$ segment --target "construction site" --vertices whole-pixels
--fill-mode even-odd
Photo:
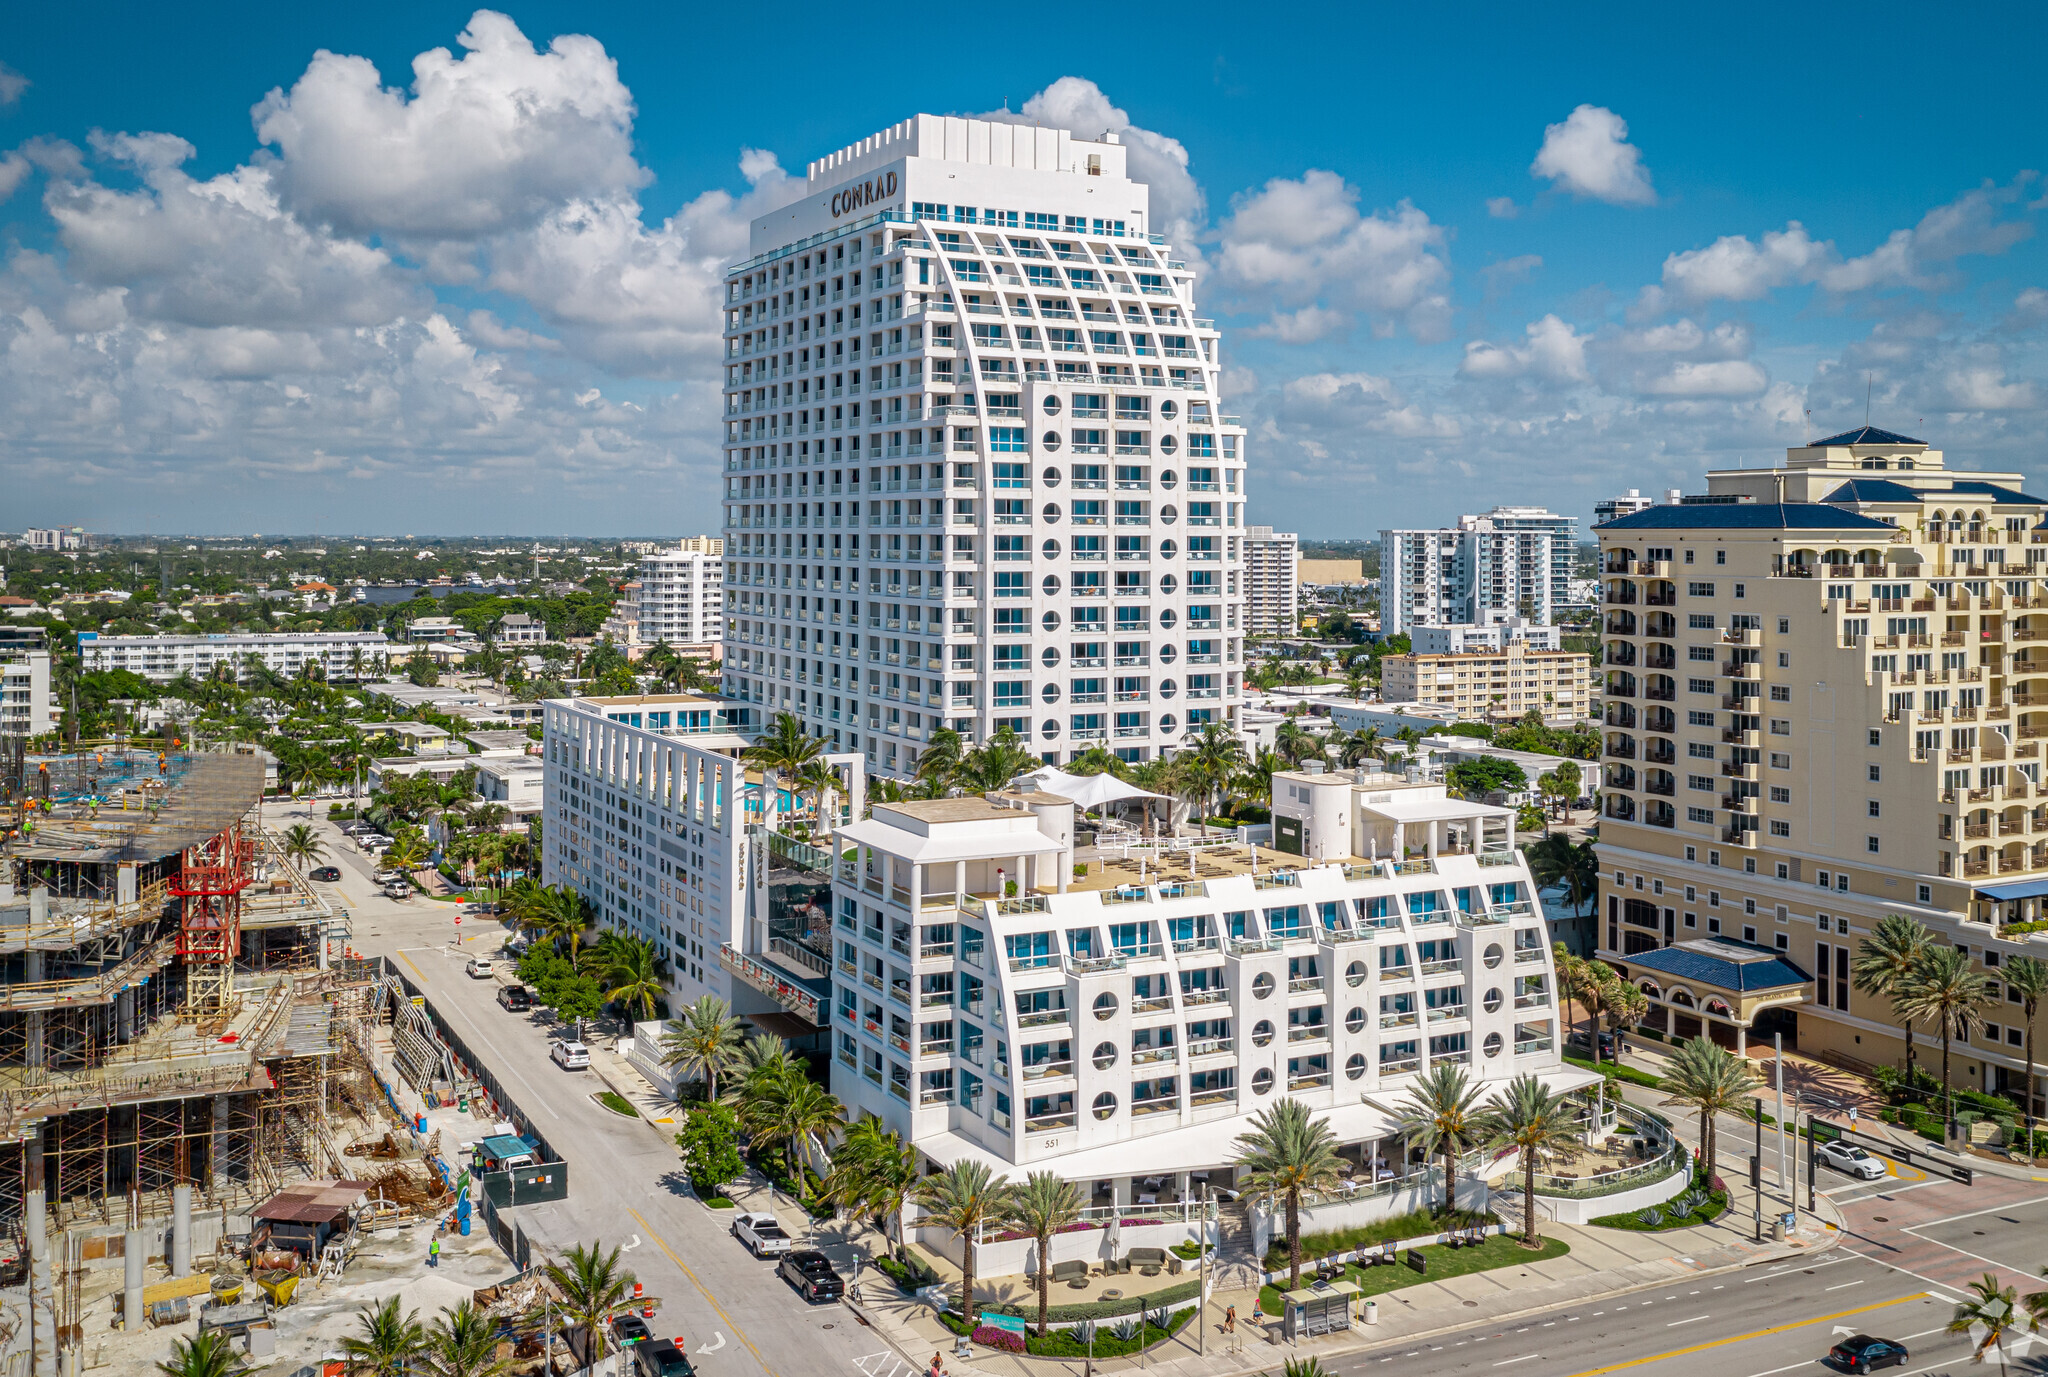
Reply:
[[[226,1251],[258,1205],[298,1181],[343,1178],[427,1209],[446,1184],[391,1136],[400,1114],[374,1071],[380,1043],[392,1045],[395,984],[349,952],[347,918],[295,873],[260,820],[264,765],[253,753],[176,754],[110,748],[34,758],[15,748],[0,763],[0,1286],[28,1285],[27,1315],[10,1311],[7,1371],[78,1371],[82,1312],[98,1275],[139,1245],[174,1277],[192,1274],[194,1252]],[[417,1051],[420,1079],[453,1080],[444,1052]]]

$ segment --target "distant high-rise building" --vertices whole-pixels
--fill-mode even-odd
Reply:
[[[1629,515],[1653,505],[1653,500],[1642,495],[1638,489],[1631,488],[1622,496],[1608,498],[1596,502],[1594,509],[1596,526],[1619,517]]]
[[[1456,529],[1380,531],[1381,625],[1387,635],[1402,633],[1415,625],[1461,625],[1485,623],[1491,612],[1548,624],[1559,592],[1569,592],[1556,586],[1553,531],[1539,527],[1502,528],[1489,517],[1465,517]]]
[[[1545,531],[1551,536],[1549,555],[1550,585],[1549,599],[1553,607],[1569,600],[1576,550],[1577,518],[1553,513],[1542,507],[1501,505],[1483,514],[1461,516],[1460,529],[1476,529],[1482,521],[1497,531]]]
[[[1248,631],[1253,635],[1280,635],[1295,632],[1299,619],[1299,535],[1275,531],[1271,526],[1248,526],[1245,535],[1245,602]]]
[[[642,557],[639,567],[637,638],[642,645],[661,643],[673,648],[714,643],[723,637],[723,567],[718,551],[687,547],[721,543],[715,538],[700,537],[684,543],[684,547]]]
[[[725,278],[726,686],[757,726],[785,712],[883,775],[905,776],[931,733],[946,727],[978,742],[1007,727],[1053,763],[1104,745],[1130,761],[1156,758],[1208,723],[1235,721],[1241,673],[1244,475],[1241,427],[1220,413],[1218,334],[1193,303],[1194,273],[1150,227],[1148,186],[1131,180],[1117,135],[1086,141],[1054,128],[919,115],[811,163],[803,197],[752,222],[751,256]]]

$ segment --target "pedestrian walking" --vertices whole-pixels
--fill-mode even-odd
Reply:
[[[1222,1331],[1226,1334],[1234,1334],[1237,1318],[1236,1306],[1232,1305],[1227,1306]]]

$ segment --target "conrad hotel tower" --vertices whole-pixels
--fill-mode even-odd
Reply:
[[[906,772],[932,731],[947,726],[978,742],[1007,726],[1054,763],[1103,744],[1132,760],[1158,757],[1210,722],[1234,722],[1241,699],[1245,486],[1241,427],[1218,411],[1219,335],[1194,313],[1193,275],[1151,226],[1148,187],[1128,178],[1124,146],[1030,126],[920,115],[811,163],[804,197],[752,223],[752,255],[725,278],[725,687],[758,726],[785,712],[883,774]]]

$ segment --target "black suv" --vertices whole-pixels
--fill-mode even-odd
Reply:
[[[638,1377],[695,1377],[695,1371],[686,1356],[676,1344],[668,1340],[657,1340],[637,1345],[632,1349]]]
[[[1866,1373],[1880,1367],[1903,1366],[1909,1357],[1908,1348],[1898,1341],[1859,1334],[1843,1340],[1830,1350],[1829,1356],[1850,1373]]]
[[[649,1341],[652,1337],[650,1329],[641,1317],[629,1313],[615,1316],[611,1323],[613,1338],[620,1347],[629,1347]]]
[[[824,1254],[814,1250],[797,1250],[784,1255],[777,1270],[812,1303],[838,1300],[844,1293],[844,1283]]]
[[[521,1012],[530,1010],[533,1006],[532,994],[522,985],[512,984],[499,987],[497,995],[497,1002],[508,1011]]]

